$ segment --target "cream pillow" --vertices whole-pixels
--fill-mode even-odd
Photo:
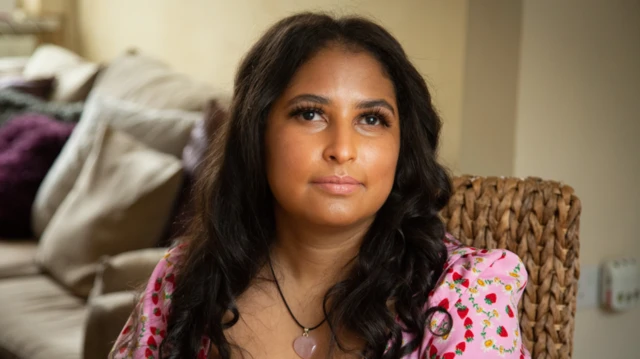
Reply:
[[[139,250],[126,252],[120,254],[112,257],[108,256],[101,258],[97,271],[95,281],[89,297],[90,301],[98,296],[115,292],[136,290],[140,289],[140,286],[146,284],[154,269],[160,260],[164,257],[167,252],[168,248],[159,247],[157,248],[147,248]]]
[[[37,255],[37,263],[76,295],[87,296],[90,292],[100,259],[104,255],[112,256],[120,253],[153,246],[160,237],[168,219],[182,180],[181,162],[175,157],[152,150],[129,136],[103,125],[99,129],[92,149],[72,190],[61,205],[40,239]]]
[[[137,103],[149,107],[167,109],[180,109],[190,111],[203,111],[208,101],[215,97],[216,93],[212,87],[205,83],[194,80],[186,75],[175,72],[162,62],[144,55],[127,53],[113,60],[97,79],[92,89],[92,93],[105,95]]]
[[[51,101],[69,102],[84,101],[92,86],[100,67],[98,64],[88,62],[74,53],[61,47],[49,44],[45,44],[38,47],[34,53],[29,59],[24,68],[23,75],[27,80],[42,78],[54,77],[55,81],[53,91],[51,95]]]
[[[170,154],[179,158],[190,136],[191,131],[195,123],[203,117],[202,113],[177,110],[167,110],[151,109],[132,103],[96,94],[92,94],[86,104],[81,119],[46,175],[37,192],[32,209],[32,230],[36,236],[41,235],[62,202],[71,190],[90,151],[97,127],[102,123],[106,123],[114,129],[128,134],[152,148],[159,151]]]

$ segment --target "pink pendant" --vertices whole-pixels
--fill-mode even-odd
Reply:
[[[304,359],[311,359],[317,347],[317,344],[314,338],[304,335],[295,339],[293,346],[294,350],[298,356]]]

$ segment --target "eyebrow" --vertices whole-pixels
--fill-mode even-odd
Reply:
[[[366,100],[360,101],[356,104],[356,108],[361,109],[368,109],[378,107],[383,107],[389,110],[395,115],[395,111],[393,107],[386,100],[382,99],[374,99],[372,100]],[[328,105],[332,102],[330,100],[324,97],[318,95],[308,94],[302,94],[295,97],[288,101],[287,105],[292,105],[298,102],[306,101],[313,102],[324,105]]]

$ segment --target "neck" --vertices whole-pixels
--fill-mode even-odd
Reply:
[[[276,241],[272,251],[272,259],[275,267],[280,267],[275,271],[281,273],[289,283],[293,282],[299,288],[313,288],[323,292],[344,277],[358,253],[363,238],[373,219],[359,223],[347,228],[328,228],[294,220],[276,212]]]

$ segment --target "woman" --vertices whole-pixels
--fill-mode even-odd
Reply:
[[[463,246],[446,233],[438,214],[451,195],[448,173],[435,161],[441,124],[422,76],[409,61],[400,44],[382,27],[357,17],[334,19],[326,15],[304,13],[283,19],[268,30],[243,59],[236,78],[230,118],[201,175],[194,195],[199,207],[190,227],[190,241],[169,251],[156,268],[138,306],[114,346],[113,358],[444,358],[486,356],[529,357],[520,339],[516,308],[527,278],[524,267],[515,255],[503,250],[482,251]]]

